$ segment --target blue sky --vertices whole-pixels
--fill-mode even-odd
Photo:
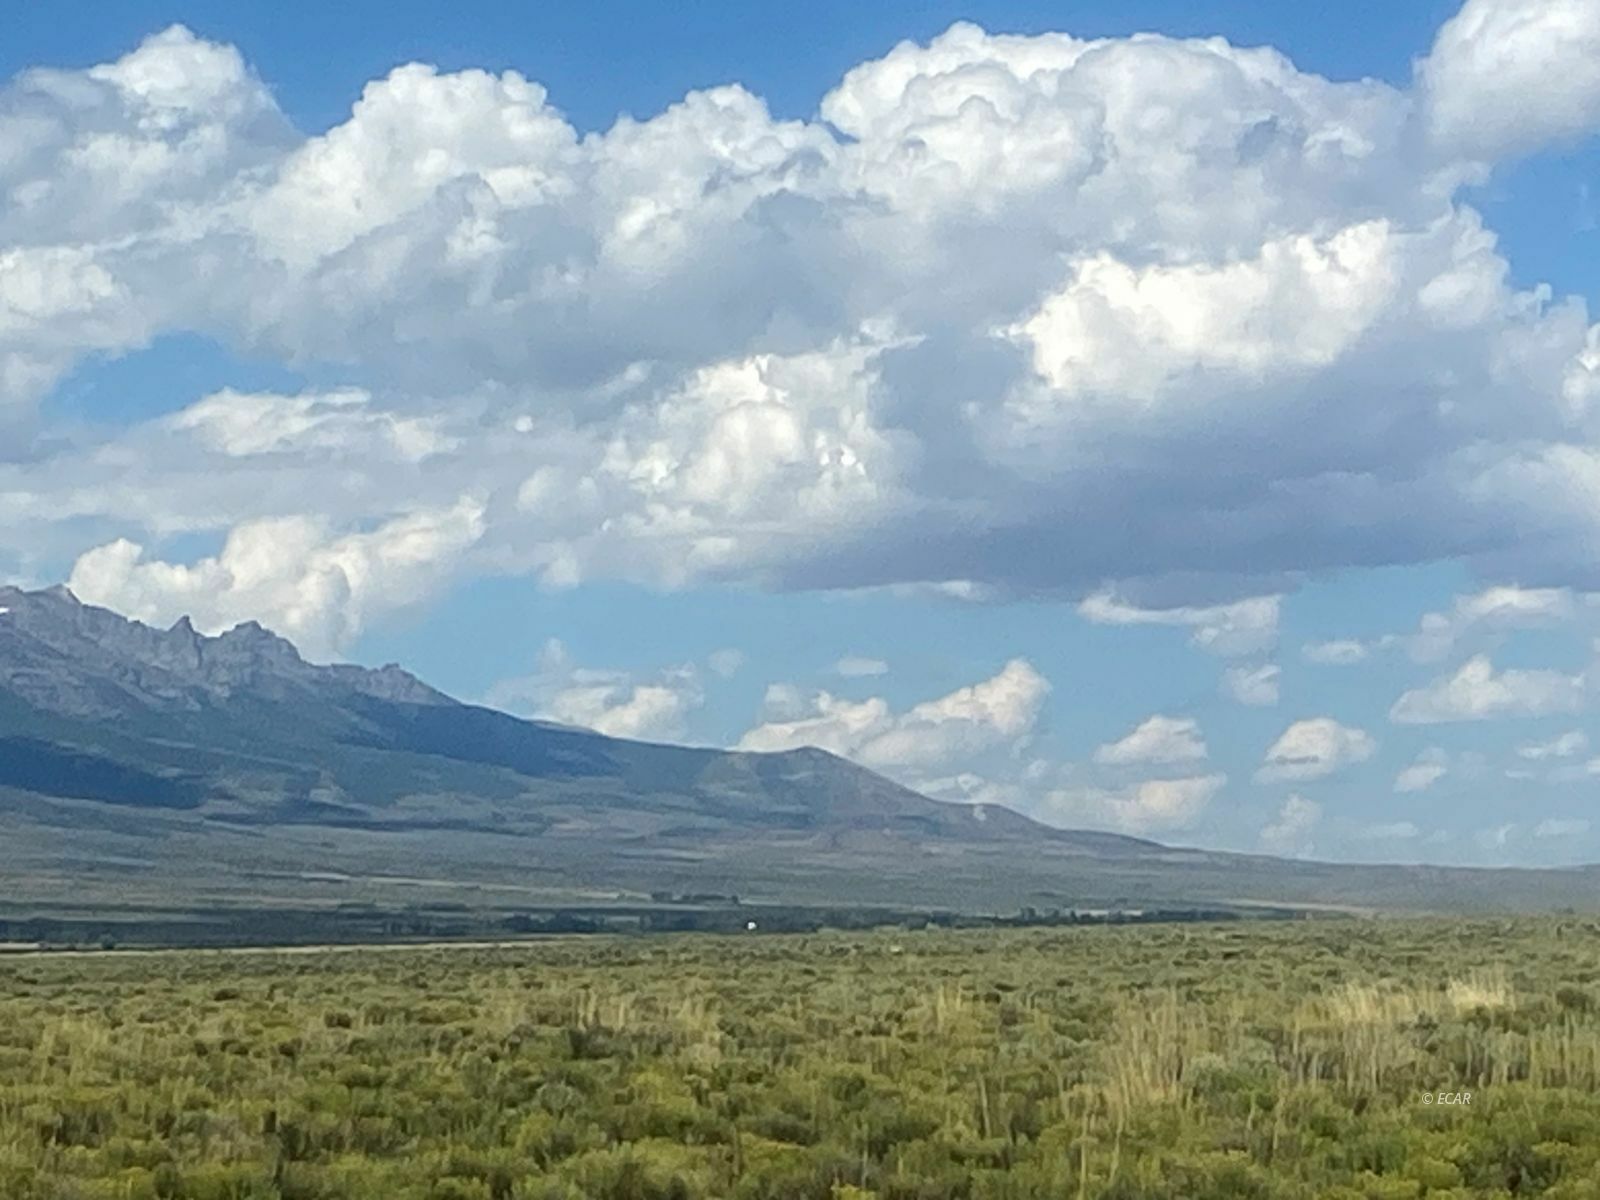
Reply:
[[[1600,0],[1291,6],[1233,3],[409,6],[107,3],[9,9],[0,35],[0,544],[0,575],[32,584],[68,580],[84,597],[159,624],[191,611],[204,629],[260,618],[320,657],[401,663],[457,695],[628,735],[767,749],[814,741],[945,798],[1008,803],[1048,820],[1218,847],[1344,858],[1530,863],[1600,859],[1600,735],[1593,712],[1600,616],[1600,332],[1596,332]]]

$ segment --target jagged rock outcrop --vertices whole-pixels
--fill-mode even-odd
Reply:
[[[455,703],[394,665],[375,671],[348,665],[318,666],[306,662],[291,643],[251,621],[211,638],[200,634],[186,616],[165,631],[80,602],[67,588],[57,587],[39,592],[0,587],[0,684],[36,706],[67,716],[106,719],[132,708],[194,710],[244,690],[283,702],[299,693],[352,694],[411,704]]]

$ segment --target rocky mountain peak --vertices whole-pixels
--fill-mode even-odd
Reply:
[[[251,620],[238,625],[214,638],[202,640],[211,656],[234,655],[258,659],[286,666],[306,666],[298,651],[290,642],[267,629],[258,622]]]
[[[187,615],[164,630],[82,602],[67,588],[57,587],[36,591],[0,587],[0,685],[43,707],[76,715],[106,716],[131,706],[190,709],[226,698],[247,687],[282,699],[297,691],[355,693],[418,704],[447,703],[448,699],[396,667],[373,672],[352,665],[318,666],[306,662],[291,643],[252,619],[214,637],[200,633]]]

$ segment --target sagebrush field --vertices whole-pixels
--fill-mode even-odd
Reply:
[[[0,1195],[9,1200],[257,1200],[461,1200],[739,1198],[1288,1198],[1600,1196],[1600,922],[1557,918],[1511,922],[1333,921],[1007,931],[571,939],[504,947],[0,958]]]

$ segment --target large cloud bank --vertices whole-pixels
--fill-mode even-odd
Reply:
[[[1206,41],[996,36],[968,24],[850,70],[809,121],[774,120],[760,98],[735,85],[694,93],[656,117],[581,136],[533,80],[409,65],[369,84],[344,123],[315,137],[295,132],[239,54],[174,27],[100,68],[25,73],[0,91],[0,536],[26,564],[84,558],[73,578],[92,598],[162,617],[205,603],[218,622],[244,612],[311,631],[332,652],[372,614],[463,572],[527,572],[558,586],[606,576],[670,585],[732,579],[785,588],[934,584],[968,595],[1097,597],[1104,613],[1224,614],[1317,568],[1461,557],[1486,576],[1595,587],[1600,559],[1600,334],[1582,300],[1512,286],[1508,262],[1461,189],[1495,164],[1600,126],[1597,0],[1468,0],[1404,89],[1307,75],[1277,52]],[[51,389],[89,358],[130,352],[179,331],[346,381],[328,393],[173,396],[169,415],[134,426],[65,429],[53,416]],[[211,536],[223,549],[196,558],[162,542],[178,533]]]

